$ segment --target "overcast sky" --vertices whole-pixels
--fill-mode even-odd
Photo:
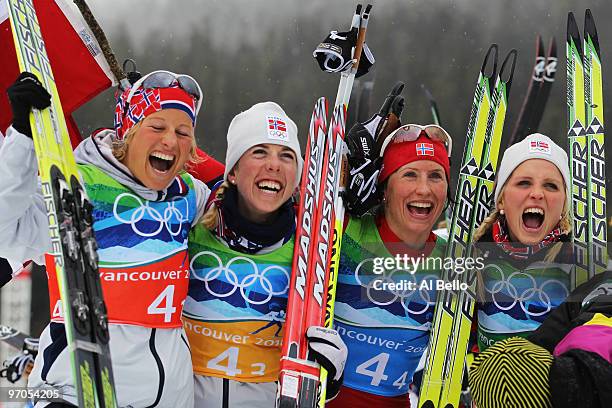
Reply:
[[[164,30],[178,46],[183,45],[191,30],[210,29],[216,43],[226,46],[233,46],[242,41],[248,42],[262,40],[257,34],[261,26],[287,25],[294,24],[295,14],[310,15],[318,19],[329,20],[331,25],[338,24],[338,16],[343,16],[358,3],[354,0],[87,0],[105,30],[112,32],[122,26],[135,38],[144,39],[151,30]],[[410,4],[411,15],[396,15],[394,19],[384,23],[391,30],[394,24],[411,23],[418,20],[418,15],[427,15],[443,9],[450,10],[458,21],[440,21],[439,27],[423,27],[424,31],[431,29],[443,29],[446,24],[460,24],[461,17],[466,14],[481,15],[481,23],[493,30],[503,30],[506,24],[524,24],[526,32],[535,31],[539,24],[548,28],[551,24],[565,26],[564,18],[557,18],[574,9],[580,15],[585,7],[590,7],[594,9],[612,8],[611,0],[379,0],[370,2],[374,4],[373,17],[379,8],[392,9],[399,3]],[[503,11],[511,5],[513,10],[508,14]],[[525,35],[530,41],[533,37]]]

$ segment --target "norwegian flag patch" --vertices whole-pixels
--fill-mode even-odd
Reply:
[[[434,148],[433,144],[429,143],[417,143],[416,146],[416,152],[417,156],[434,156]]]
[[[548,143],[544,141],[531,141],[530,144],[529,151],[530,153],[537,152],[548,154],[550,155],[551,153],[551,149]]]
[[[277,116],[267,115],[268,138],[270,139],[286,141],[288,140],[287,129],[286,123],[280,118]]]

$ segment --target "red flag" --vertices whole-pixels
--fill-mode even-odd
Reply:
[[[112,85],[114,78],[103,56],[99,46],[81,15],[65,0],[33,0],[42,33],[67,122],[73,147],[82,139],[71,117],[72,113],[82,105]],[[0,4],[0,81],[0,131],[4,132],[11,122],[12,116],[5,90],[14,82],[19,73],[13,38],[8,17],[7,3],[3,0]]]

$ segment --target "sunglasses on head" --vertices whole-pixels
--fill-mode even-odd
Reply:
[[[176,74],[169,71],[158,70],[145,75],[134,83],[126,99],[126,104],[129,105],[131,99],[138,90],[145,89],[167,88],[176,84],[196,100],[196,116],[199,111],[202,104],[203,97],[203,93],[199,85],[195,79],[190,76],[181,74]]]
[[[401,126],[390,134],[387,137],[383,143],[380,152],[380,157],[382,157],[387,147],[392,144],[414,141],[418,139],[423,131],[429,139],[442,142],[445,146],[449,157],[451,156],[452,146],[452,139],[448,133],[441,127],[433,124],[424,126],[413,124],[407,124]]]

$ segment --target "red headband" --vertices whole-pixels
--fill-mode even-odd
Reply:
[[[391,142],[384,151],[382,168],[379,177],[379,182],[383,182],[393,173],[402,166],[415,161],[424,160],[434,161],[443,167],[447,178],[447,182],[450,181],[450,163],[447,150],[444,144],[440,141],[430,139],[423,131],[416,140],[397,143]]]
[[[137,123],[149,115],[164,109],[178,109],[184,111],[190,118],[195,126],[196,104],[195,98],[178,86],[164,88],[152,88],[140,89],[135,92],[128,105],[126,102],[130,89],[125,90],[117,99],[115,114],[115,128],[117,140],[122,140],[127,132]]]

